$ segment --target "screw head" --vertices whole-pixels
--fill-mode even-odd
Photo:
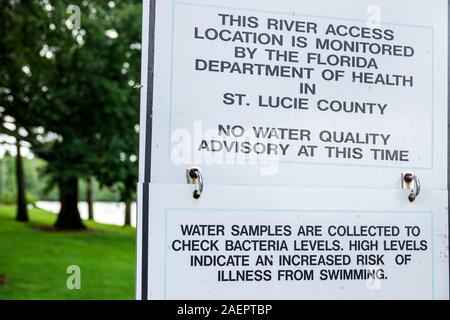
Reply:
[[[198,170],[196,169],[192,169],[190,170],[189,171],[189,176],[191,179],[195,179],[197,178],[197,174]]]
[[[407,174],[405,174],[404,177],[404,181],[408,183],[411,183],[413,180],[413,175],[409,173]]]

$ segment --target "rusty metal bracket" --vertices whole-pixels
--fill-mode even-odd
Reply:
[[[419,178],[412,172],[403,172],[401,182],[402,180],[402,189],[410,189],[411,191],[408,197],[408,198],[410,202],[414,202],[419,195],[421,190],[421,187]]]
[[[203,191],[203,185],[204,185],[202,173],[200,168],[194,168],[188,168],[186,172],[187,182],[189,184],[194,184],[193,198],[195,199],[199,199],[200,198]]]

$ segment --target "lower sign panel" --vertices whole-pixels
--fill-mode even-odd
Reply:
[[[365,190],[276,188],[212,186],[206,189],[199,200],[192,199],[192,185],[149,185],[149,219],[148,234],[140,233],[140,258],[138,295],[142,298],[157,299],[448,299],[448,252],[446,192],[423,192],[414,204],[409,203],[406,190]],[[142,251],[148,248],[148,259],[142,259]]]

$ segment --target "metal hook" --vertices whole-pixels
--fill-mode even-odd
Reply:
[[[407,172],[402,174],[402,185],[404,189],[411,189],[411,191],[408,197],[408,198],[410,202],[414,202],[419,195],[421,190],[421,186],[419,178],[413,173],[409,172]]]
[[[203,182],[203,178],[201,172],[199,168],[191,168],[187,169],[187,177],[188,183],[193,184],[195,188],[193,193],[193,197],[194,199],[198,199],[200,198],[203,191],[203,187],[204,183]]]

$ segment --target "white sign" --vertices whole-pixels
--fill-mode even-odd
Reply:
[[[447,1],[435,1],[426,7],[418,0],[379,1],[345,0],[296,1],[292,0],[198,0],[192,1],[148,0],[144,2],[141,114],[137,297],[144,299],[221,299],[238,298],[257,299],[360,298],[365,299],[448,298],[447,159]],[[286,242],[287,248],[226,249],[226,241],[254,241]],[[401,190],[404,172],[412,172],[421,181],[422,191],[414,203],[408,201],[409,190]],[[186,176],[189,168],[198,168],[206,189],[197,200],[193,195],[195,177]],[[379,233],[332,235],[330,229],[335,227],[358,231],[369,229]],[[214,250],[196,250],[193,243],[210,243]],[[299,234],[299,229],[315,226],[314,232]],[[188,249],[178,250],[178,240],[183,247],[185,241]],[[249,234],[240,233],[241,228],[249,228]],[[260,255],[266,265],[256,264]],[[416,193],[419,181],[412,181]]]
[[[399,174],[406,170],[413,170],[427,187],[446,189],[447,81],[447,14],[445,1],[436,1],[424,11],[422,1],[378,1],[375,7],[372,1],[346,0],[334,1],[247,1],[156,1],[156,9],[154,50],[153,119],[151,182],[184,183],[184,172],[187,166],[197,165],[206,171],[209,184],[275,185],[294,186],[397,187]]]
[[[355,190],[211,186],[204,192],[202,200],[193,205],[190,185],[153,184],[150,188],[150,210],[152,218],[150,226],[149,250],[151,254],[148,283],[148,298],[153,299],[439,299],[448,298],[448,277],[446,192],[424,192],[414,206],[409,205],[405,191]],[[328,201],[315,201],[325,195]]]

